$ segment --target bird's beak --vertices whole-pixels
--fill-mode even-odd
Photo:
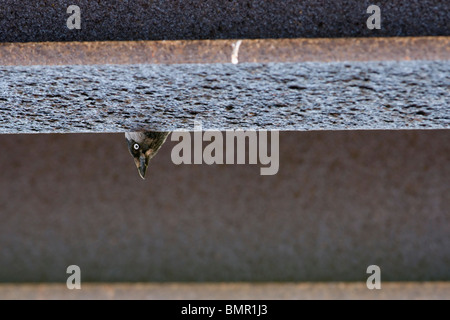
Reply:
[[[149,157],[147,155],[143,154],[141,154],[139,158],[140,159],[135,158],[135,163],[137,167],[139,173],[142,179],[145,179],[145,175],[147,170],[149,161]]]

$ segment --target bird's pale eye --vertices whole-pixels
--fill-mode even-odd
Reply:
[[[133,148],[135,149],[133,150],[139,150],[140,147],[139,144],[135,143],[137,144],[134,144]]]

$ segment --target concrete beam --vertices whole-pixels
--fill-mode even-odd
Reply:
[[[0,51],[6,65],[0,67],[0,133],[103,132],[121,132],[133,130],[161,130],[192,129],[194,118],[203,119],[203,129],[235,129],[328,130],[391,129],[444,129],[450,126],[449,94],[450,72],[448,38],[374,40],[374,45],[368,40],[280,40],[245,42],[237,55],[238,64],[231,64],[233,53],[231,42],[159,43],[104,44],[39,45],[4,45]],[[114,48],[120,48],[109,63],[151,62],[151,64],[72,65],[72,63],[97,63],[103,60],[95,57],[104,47],[109,53]],[[53,60],[59,50],[68,50],[73,53]],[[52,64],[71,63],[71,65],[56,65],[18,66],[23,60],[23,64]],[[25,53],[9,60],[7,52],[20,53],[23,48]],[[375,54],[363,55],[364,50],[374,48]],[[328,52],[318,58],[319,62],[313,58],[317,52]],[[398,61],[360,61],[373,59]],[[165,54],[174,48],[176,53]],[[129,59],[127,53],[136,52]],[[155,51],[145,51],[151,46]],[[352,61],[342,62],[347,57]],[[209,63],[195,63],[204,60]]]
[[[449,1],[433,0],[411,0],[406,3],[402,0],[381,1],[363,0],[340,0],[336,1],[316,0],[286,0],[282,1],[258,0],[223,1],[183,0],[156,0],[152,1],[144,0],[125,1],[117,0],[94,1],[84,0],[71,1],[67,0],[53,1],[41,0],[29,1],[3,0],[0,5],[0,42],[61,41],[142,40],[222,39],[256,38],[345,37],[412,36],[450,35],[448,26],[450,7]],[[371,30],[367,28],[366,21],[370,15],[366,9],[373,4],[379,4],[381,11],[381,30]],[[81,30],[71,30],[67,28],[66,21],[70,16],[66,9],[73,4],[79,5],[81,12]]]
[[[365,283],[358,282],[354,283],[339,283],[208,283],[204,284],[186,283],[155,283],[83,284],[81,290],[68,290],[65,285],[57,284],[14,284],[0,285],[0,300],[18,299],[43,300],[63,299],[72,300],[85,299],[120,300],[125,299],[150,300],[261,300],[293,299],[297,300],[314,299],[346,299],[363,300],[380,299],[410,300],[435,299],[448,299],[450,295],[450,282],[386,282],[382,284],[382,290],[368,290]]]
[[[443,60],[450,60],[450,37],[396,37],[392,38],[378,38],[308,39],[302,38],[296,39],[216,40],[167,41],[120,41],[90,42],[0,43],[0,65],[7,66],[42,65],[152,64],[180,64],[245,63],[286,63],[309,62],[376,61]]]

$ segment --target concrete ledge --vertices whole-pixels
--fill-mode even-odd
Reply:
[[[450,127],[450,106],[449,84],[450,64],[446,61],[405,61],[399,62],[285,63],[263,64],[254,63],[230,64],[138,65],[50,66],[0,66],[0,133],[108,132],[121,132],[133,130],[157,130],[168,131],[182,129],[193,129],[193,118],[201,119],[205,130],[246,129],[313,130],[433,129],[446,129]]]
[[[405,282],[382,283],[382,290],[368,290],[365,283],[355,283],[263,283],[259,284],[251,283],[208,283],[204,284],[182,283],[169,283],[165,284],[151,283],[123,284],[82,284],[82,290],[68,290],[66,286],[61,284],[25,284],[21,285],[13,284],[0,285],[0,300],[14,299],[133,299],[204,300],[235,300],[266,299],[270,300],[287,299],[403,299],[450,299],[450,282]]]
[[[89,42],[19,43],[0,43],[0,65],[62,65],[125,64],[181,64],[196,63],[200,64],[223,63],[231,63],[238,40],[195,40],[191,41],[131,41]],[[450,37],[396,37],[394,38],[356,38],[334,39],[275,39],[239,40],[239,46],[235,59],[241,63],[309,62],[370,61],[437,60],[450,60]]]
[[[0,81],[0,133],[101,132],[120,132],[132,130],[161,130],[192,129],[194,118],[201,118],[205,129],[237,129],[320,130],[400,129],[447,129],[450,122],[450,97],[448,92],[450,68],[450,37],[425,37],[421,38],[330,39],[228,40],[205,41],[62,43],[0,44]]]

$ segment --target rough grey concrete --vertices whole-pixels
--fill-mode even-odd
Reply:
[[[450,20],[450,1],[432,0],[392,0],[388,1],[354,0],[327,1],[323,0],[286,0],[282,1],[260,0],[207,1],[203,0],[136,0],[132,1],[112,0],[105,1],[71,0],[50,1],[46,0],[24,1],[0,0],[0,42],[98,40],[151,40],[253,38],[339,37],[368,36],[408,36],[431,35],[450,35],[448,24]],[[370,30],[366,27],[367,9],[371,4],[378,4],[382,11],[382,21],[381,30]],[[69,30],[66,26],[66,21],[69,16],[66,12],[68,6],[73,4],[80,6],[82,14],[81,30]]]
[[[366,267],[373,264],[381,266],[383,281],[450,280],[450,144],[450,130],[438,131],[294,132],[281,132],[280,137],[280,172],[274,176],[259,176],[259,166],[241,165],[174,165],[169,157],[175,142],[168,141],[152,161],[147,180],[143,181],[138,175],[122,134],[22,135],[0,135],[0,253],[0,282],[65,281],[67,265],[75,264],[81,267],[83,281],[144,281],[366,281]]]
[[[251,283],[222,283],[200,284],[173,283],[163,284],[148,283],[132,284],[82,284],[82,290],[68,290],[65,285],[50,284],[30,285],[0,285],[0,300],[21,299],[37,299],[41,300],[64,299],[106,299],[111,300],[115,299],[178,300],[264,300],[293,299],[297,300],[312,299],[378,299],[382,300],[389,299],[406,299],[410,300],[433,299],[450,299],[450,282],[400,283],[382,283],[382,290],[368,290],[365,283],[263,283],[259,284]],[[179,313],[181,309],[170,310]]]
[[[204,129],[259,128],[287,130],[412,129],[416,128],[433,129],[450,128],[450,63],[446,61],[405,61],[399,62],[284,63],[268,64],[245,63],[236,65],[228,64],[70,66],[52,66],[0,67],[0,133],[69,132],[121,132],[140,129],[159,130],[192,129],[194,118],[202,119]]]

